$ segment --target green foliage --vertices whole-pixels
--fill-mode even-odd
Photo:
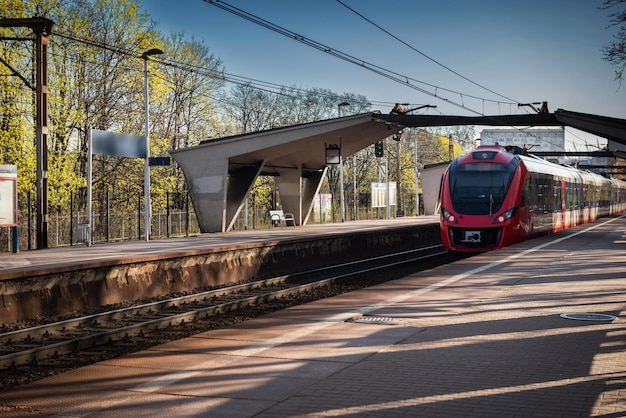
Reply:
[[[33,112],[33,93],[31,89],[32,71],[29,66],[32,43],[14,40],[10,39],[29,36],[29,31],[22,28],[0,28],[0,36],[7,39],[0,42],[0,58],[11,66],[9,70],[4,64],[0,64],[0,73],[8,76],[0,77],[0,164],[18,165],[18,184],[20,199],[25,199],[29,192],[34,192],[36,161],[34,124],[32,116]],[[0,4],[0,16],[8,18],[20,18],[28,16],[28,12],[23,1],[6,0]]]
[[[144,135],[145,126],[144,79],[149,83],[150,153],[152,157],[167,156],[169,151],[196,145],[203,140],[344,116],[370,111],[371,105],[365,96],[314,88],[283,87],[273,92],[240,83],[226,92],[224,88],[226,77],[224,65],[203,42],[179,33],[159,34],[148,14],[142,12],[140,0],[4,0],[0,5],[0,16],[9,17],[44,16],[54,21],[53,32],[49,37],[48,73],[49,77],[48,196],[50,208],[68,208],[72,196],[82,210],[86,207],[87,150],[90,129],[95,129]],[[32,42],[0,41],[0,57],[23,77],[0,77],[0,163],[18,165],[20,201],[35,190],[37,162],[35,146],[34,95],[26,80],[34,79]],[[139,207],[143,191],[144,159],[94,155],[93,160],[93,203],[95,212],[103,213],[109,195],[114,208],[131,212]],[[448,140],[417,130],[406,129],[398,149],[388,147],[389,180],[401,179],[401,192],[407,195],[415,191],[414,168],[414,143],[418,143],[419,165],[448,160]],[[356,158],[347,158],[344,165],[345,184],[356,181],[357,197],[352,187],[345,187],[348,203],[369,195],[371,182],[379,182],[379,168],[371,148],[358,152]],[[182,170],[174,164],[170,166],[151,168],[152,211],[159,212],[166,210],[168,197],[174,193],[179,204],[187,188]],[[257,179],[251,194],[252,203],[267,210],[278,205],[274,178],[261,176]],[[339,168],[330,168],[321,191],[339,194]],[[0,28],[0,34],[7,38],[32,37],[32,30],[24,28]],[[470,132],[454,132],[453,137],[461,142],[473,137]],[[143,57],[143,52],[153,48],[163,49],[164,55]],[[454,144],[454,155],[462,153],[461,147]]]
[[[69,0],[61,2],[50,0],[3,1],[0,5],[0,11],[4,17],[24,17],[42,15],[54,21],[53,32],[49,37],[48,60],[49,88],[48,101],[50,133],[48,137],[48,198],[50,207],[68,207],[71,194],[79,196],[78,204],[84,208],[86,204],[87,147],[90,128],[142,135],[144,131],[144,61],[140,55],[149,48],[161,48],[169,60],[188,63],[180,66],[163,66],[158,63],[158,56],[147,61],[150,86],[151,156],[166,156],[169,150],[196,144],[222,129],[214,112],[208,112],[215,106],[211,99],[223,83],[217,76],[223,71],[221,64],[202,43],[179,34],[164,37],[155,31],[149,15],[142,12],[140,0]],[[36,159],[34,140],[34,93],[17,77],[1,77],[0,85],[0,163],[18,165],[20,197],[35,191]],[[94,210],[104,210],[105,195],[111,192],[116,195],[116,208],[132,210],[137,207],[137,195],[143,191],[143,160],[95,155],[93,163]],[[153,205],[155,210],[165,209],[167,192],[186,190],[181,170],[172,166],[151,168]],[[32,43],[4,42],[0,47],[0,56],[20,72],[26,80],[33,80]],[[8,37],[33,37],[31,30],[23,28],[8,28],[1,31]]]

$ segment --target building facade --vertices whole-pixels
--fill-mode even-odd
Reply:
[[[504,146],[511,145],[523,148],[525,147],[532,151],[539,152],[561,152],[565,151],[565,134],[564,129],[485,129],[481,131],[480,139],[481,145],[500,145]]]

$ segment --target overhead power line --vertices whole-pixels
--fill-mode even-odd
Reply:
[[[288,86],[234,74],[217,71],[197,65],[160,58],[153,58],[152,60],[163,65],[196,73],[204,76],[236,85],[249,86],[252,88],[270,93],[292,97],[290,93],[312,94],[311,90],[304,89],[293,86]],[[124,56],[130,57],[141,58],[137,52],[123,48],[109,45],[100,41],[85,39],[59,32],[53,32],[53,35],[96,48],[107,50],[114,53],[118,53]],[[394,102],[376,101],[370,101],[370,103],[383,106],[392,106]],[[324,94],[316,91],[314,95],[321,97],[335,97],[331,94]],[[133,67],[127,67],[128,71],[132,71]]]
[[[500,94],[466,77],[441,63],[415,48],[411,45],[401,39],[358,12],[354,9],[350,7],[340,0],[336,0],[340,4],[377,28],[417,53],[421,55],[427,59],[452,73],[469,82],[487,91],[515,103],[515,100]]]
[[[223,1],[213,0],[203,0],[207,3],[215,6],[230,13],[311,47],[335,57],[359,66],[382,76],[428,95],[479,115],[483,114],[466,106],[463,102],[464,98],[470,98],[480,100],[484,102],[503,103],[500,101],[483,98],[455,91],[421,81],[368,62],[335,49],[305,37],[250,13],[229,4]],[[462,99],[460,103],[438,95],[440,90],[458,95]],[[434,91],[429,91],[413,83],[417,83],[434,89]],[[507,104],[511,105],[518,104],[512,102]]]

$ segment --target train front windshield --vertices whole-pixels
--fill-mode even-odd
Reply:
[[[520,160],[516,158],[507,164],[490,162],[478,162],[459,164],[456,160],[451,164],[449,175],[451,197],[454,210],[459,214],[474,215],[488,215],[493,214],[500,210]]]

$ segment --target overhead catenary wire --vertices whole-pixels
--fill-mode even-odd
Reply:
[[[233,74],[222,71],[217,71],[192,64],[155,58],[151,61],[167,66],[193,72],[212,78],[237,85],[246,86],[262,91],[287,97],[297,97],[289,93],[301,93],[309,91],[292,86],[288,86]],[[137,53],[123,48],[110,46],[96,41],[82,39],[72,36],[56,32],[53,34],[79,43],[83,43],[90,46],[110,51],[114,53],[118,53],[124,56],[137,57]],[[156,76],[169,83],[174,83],[163,76]],[[531,132],[524,128],[520,128],[512,127],[521,131]],[[389,105],[393,103],[377,102],[373,102],[383,105]],[[225,102],[214,96],[213,100],[220,102]],[[128,70],[133,70],[133,67],[127,67]]]
[[[510,106],[517,106],[520,101],[505,102],[493,100],[463,93],[424,82],[360,59],[305,37],[255,15],[254,15],[220,0],[203,0],[203,1],[258,25],[290,38],[328,54],[354,64],[430,96],[471,112],[481,116],[489,117],[480,111],[475,110],[469,107],[464,104],[464,98],[469,98],[481,100],[484,108],[484,102],[491,102],[499,105],[506,104]],[[460,99],[460,103],[441,96],[438,91],[442,91],[458,95]],[[412,81],[434,89],[433,92],[427,90],[412,83]],[[531,134],[532,130],[513,126],[512,128]],[[503,97],[497,93],[491,92],[497,95]]]
[[[422,52],[390,32],[366,17],[340,0],[335,0],[340,4],[377,28],[420,55],[450,72],[471,83],[489,92],[512,102],[519,102],[494,91],[466,77]]]
[[[306,92],[311,94],[311,91],[293,86],[288,86],[229,73],[192,64],[160,58],[153,58],[150,60],[160,64],[196,73],[208,77],[237,85],[248,86],[264,91],[275,94],[287,95],[283,91],[292,91],[302,93]],[[112,46],[91,40],[84,39],[58,32],[53,32],[54,35],[97,48],[103,49],[126,56],[139,58],[138,52],[126,49]],[[332,95],[317,94],[321,96],[329,97]],[[378,102],[380,103],[391,104],[386,102]],[[129,66],[128,70],[133,70]]]
[[[160,59],[152,59],[163,64],[183,69],[193,70],[214,78],[240,85],[249,85],[271,93],[280,94],[280,89],[288,89],[293,90],[293,87],[286,86],[237,75],[225,73],[217,73],[214,71],[209,74],[211,70],[190,64]],[[500,101],[496,101],[458,92],[431,84],[419,81],[385,69],[381,67],[373,66],[373,71],[423,92],[424,93],[478,114],[483,115],[482,113],[471,109],[446,98],[440,96],[438,92],[443,91],[470,98],[502,104],[512,105],[515,103],[505,103]],[[82,39],[71,35],[53,31],[54,35],[91,46],[127,56],[137,57],[137,52],[123,48],[109,45],[91,40]],[[436,89],[434,93],[425,90],[411,84],[410,81],[417,82]],[[362,61],[352,57],[353,62],[361,66]],[[261,26],[272,28],[271,22],[263,21],[267,23]],[[335,50],[329,47],[322,46],[322,50]],[[393,104],[390,102],[374,102],[386,105]],[[283,34],[291,32],[281,28],[285,33],[281,31],[279,33]],[[277,91],[267,87],[271,85],[278,89]],[[340,59],[343,53],[336,51]],[[390,76],[384,72],[387,71],[395,76]],[[317,44],[315,41],[307,40],[313,44]],[[206,2],[213,3],[211,0],[203,0]],[[293,33],[296,38],[301,36]],[[247,12],[241,11],[244,16]],[[363,62],[364,65],[369,63]]]
[[[290,87],[227,73],[188,64],[173,61],[161,60],[153,60],[162,64],[190,70],[194,69],[198,72],[202,72],[204,75],[225,81],[231,83],[241,85],[248,85],[255,88],[275,94],[281,94],[289,96],[285,91],[303,91],[294,87]],[[97,48],[103,48],[110,51],[128,56],[137,57],[137,52],[135,51],[103,44],[99,42],[81,39],[74,36],[53,32],[54,35],[60,36],[77,42],[81,42]],[[461,98],[461,102],[460,106],[466,109],[471,110],[463,104],[463,97],[479,98],[475,96],[467,95],[443,88],[431,84],[423,83],[435,88],[435,96],[450,103],[455,103],[438,95],[438,90],[459,94]],[[407,83],[410,84],[408,80],[414,81],[418,81],[411,78],[406,78],[406,81],[400,80],[403,84]],[[516,103],[505,103],[500,101],[496,101],[499,105],[504,104],[514,105]],[[381,67],[377,67],[382,71],[389,71]],[[402,74],[390,72],[400,77]],[[482,113],[472,110],[475,113],[482,115]],[[492,101],[487,99],[480,99],[484,101]],[[390,104],[383,102],[377,102],[375,103]],[[525,131],[523,127],[518,130]],[[337,53],[341,54],[338,50]],[[425,93],[430,94],[430,92]]]
[[[421,81],[363,60],[298,34],[278,25],[229,4],[220,0],[202,0],[205,2],[244,19],[323,52],[325,53],[361,67],[384,77],[430,96],[479,115],[484,115],[480,112],[470,108],[459,102],[443,97],[438,94],[439,90],[457,95],[462,99],[464,97],[487,101],[495,103],[503,103],[500,101],[488,99],[452,90]],[[413,83],[421,84],[435,90],[432,92]]]
[[[269,93],[281,95],[288,97],[297,97],[288,93],[314,93],[315,96],[331,98],[335,98],[334,94],[325,94],[319,91],[314,92],[294,86],[290,86],[261,80],[258,79],[207,68],[197,65],[160,58],[153,58],[152,61],[171,67],[193,72],[218,80],[235,85],[246,86]],[[53,32],[53,35],[96,48],[107,50],[125,56],[139,58],[138,52],[87,39],[83,39],[75,36],[59,32]],[[372,100],[367,101],[372,105],[391,106],[396,102],[391,102]],[[125,67],[130,71],[135,69],[129,66]],[[164,76],[159,78],[165,80]]]

